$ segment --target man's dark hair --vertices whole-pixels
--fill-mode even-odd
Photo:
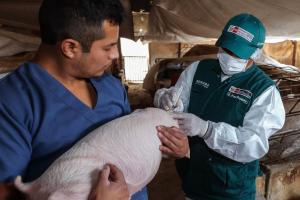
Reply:
[[[41,37],[43,43],[53,45],[62,40],[69,38],[76,40],[82,45],[84,51],[88,52],[92,43],[96,40],[105,37],[102,28],[103,21],[106,20],[115,25],[120,25],[123,20],[124,9],[119,0],[44,0],[39,11],[39,18]]]

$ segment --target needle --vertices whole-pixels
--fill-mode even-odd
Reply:
[[[175,104],[175,105],[173,105],[172,109],[173,111],[175,107],[176,109],[176,105],[177,103],[183,90],[183,86],[181,85],[178,91],[175,95],[176,95],[174,98],[175,102],[174,100]]]

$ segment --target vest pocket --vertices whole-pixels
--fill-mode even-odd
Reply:
[[[255,179],[258,173],[257,161],[245,164],[239,163],[224,157],[208,148],[203,140],[198,137],[192,137],[194,138],[189,138],[191,154],[191,159],[181,161],[189,161],[176,166],[182,170],[180,174],[182,179],[184,192],[192,197],[204,197],[212,197],[207,199],[216,199],[223,197],[222,199],[235,200],[253,200],[252,196],[255,195]]]
[[[226,167],[218,163],[217,163],[213,160],[209,160],[208,162],[208,166],[210,169],[212,177],[210,178],[215,180],[220,183],[219,184],[219,185],[223,185],[223,187],[226,187],[227,185],[227,171]]]
[[[237,166],[235,167],[228,167],[226,170],[226,186],[230,188],[234,188],[236,187],[241,188],[239,187],[244,187],[244,180],[246,179],[244,167]]]
[[[243,164],[237,164],[229,165],[215,160],[209,163],[212,175],[211,179],[217,180],[218,182],[219,183],[215,185],[223,186],[223,194],[224,196],[241,197],[241,198],[246,196],[253,195],[254,192],[255,194],[255,181],[257,174],[257,170],[255,164],[256,163],[249,163],[245,165]]]

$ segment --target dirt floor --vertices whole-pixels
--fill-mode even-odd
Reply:
[[[184,195],[181,189],[180,180],[177,174],[175,167],[174,160],[170,159],[164,158],[158,171],[155,177],[152,181],[148,186],[149,200],[184,200]],[[144,108],[153,106],[153,98],[147,91],[143,89],[141,84],[128,84],[128,96],[129,100],[132,110]]]
[[[184,194],[181,189],[180,181],[175,168],[173,159],[163,159],[159,170],[155,177],[152,181],[148,186],[148,188],[149,200],[184,200]]]

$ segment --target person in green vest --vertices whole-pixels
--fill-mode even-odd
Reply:
[[[284,126],[285,112],[280,94],[274,82],[261,70],[255,64],[255,59],[261,52],[265,39],[265,28],[261,21],[251,14],[244,13],[233,17],[228,21],[216,43],[219,48],[217,59],[207,59],[192,63],[181,75],[175,86],[168,89],[160,89],[155,93],[154,106],[168,110],[178,111],[172,114],[174,118],[178,120],[179,128],[173,127],[169,128],[161,126],[157,127],[159,139],[163,142],[159,149],[164,153],[177,157],[176,164],[177,170],[181,178],[183,190],[186,195],[186,199],[199,200],[255,200],[256,192],[255,180],[260,171],[258,160],[268,152],[269,147],[268,138]]]

